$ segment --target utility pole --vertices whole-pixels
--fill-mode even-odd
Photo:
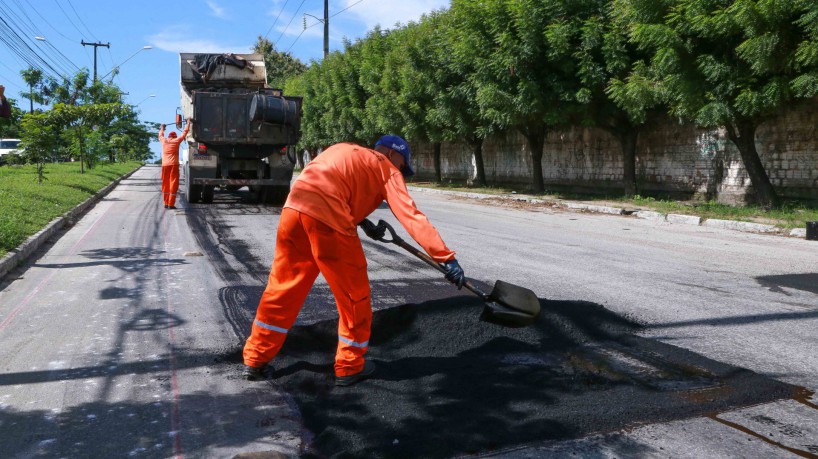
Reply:
[[[33,113],[33,96],[34,98],[33,90],[33,86],[30,82],[29,84],[30,90],[29,96],[30,102],[30,113]]]
[[[93,81],[95,82],[97,79],[97,47],[102,46],[109,48],[111,43],[88,43],[83,40],[80,43],[84,46],[94,46],[94,68]]]
[[[324,40],[323,44],[324,48],[324,58],[328,57],[329,49],[329,23],[328,4],[328,0],[324,0],[324,19],[323,23],[324,27]]]

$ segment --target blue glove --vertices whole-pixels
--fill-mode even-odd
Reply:
[[[386,231],[386,227],[380,224],[376,225],[369,220],[365,219],[358,224],[363,230],[367,236],[375,240],[380,240],[384,238]]]
[[[456,259],[452,259],[443,263],[446,270],[445,278],[449,281],[457,286],[458,290],[462,288],[466,281],[465,275],[463,270]]]

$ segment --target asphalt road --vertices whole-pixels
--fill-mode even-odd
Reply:
[[[539,296],[544,312],[536,326],[514,331],[479,322],[480,300],[449,285],[435,272],[397,247],[364,239],[376,308],[371,356],[380,366],[375,378],[342,392],[333,388],[329,373],[335,317],[331,292],[319,278],[269,381],[249,384],[239,379],[239,352],[270,269],[279,209],[256,205],[247,193],[218,193],[212,205],[181,203],[175,212],[162,209],[158,167],[147,166],[130,177],[28,264],[5,278],[0,295],[0,457],[230,457],[242,453],[277,451],[287,455],[414,457],[488,456],[505,457],[817,457],[818,449],[818,361],[818,246],[816,242],[613,216],[564,212],[537,206],[505,206],[414,191],[413,195],[472,278],[489,286],[496,278],[528,287]],[[387,208],[381,208],[372,217],[387,219],[403,233]]]

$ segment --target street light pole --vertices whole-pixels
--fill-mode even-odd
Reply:
[[[107,73],[103,76],[102,75],[101,79],[105,79],[105,78],[116,70],[117,70],[125,63],[129,60],[134,57],[139,53],[144,50],[149,50],[153,48],[151,45],[145,45],[123,61],[119,64],[115,66]]]
[[[110,43],[105,43],[105,44],[97,42],[93,43],[88,43],[83,40],[80,43],[84,46],[94,46],[94,81],[98,80],[97,79],[97,49],[100,45],[110,49]]]
[[[147,100],[147,99],[156,97],[156,95],[155,94],[151,94],[133,106],[136,107],[138,106],[142,103]]]

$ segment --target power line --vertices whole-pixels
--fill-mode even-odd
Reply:
[[[274,46],[276,45],[286,32],[289,27],[292,23],[295,18],[297,17],[298,13],[305,2],[305,0],[302,0],[301,4],[300,4],[289,23],[288,24],[279,36],[277,40],[275,41]]]
[[[305,26],[300,34],[296,38],[287,50],[289,52],[304,32],[308,29],[316,25],[323,23],[323,21],[319,20],[318,21],[308,26]],[[329,16],[329,18],[332,18],[351,8],[364,1],[365,0],[358,0],[358,1],[339,11]]]
[[[16,13],[11,6],[6,7],[0,4],[0,11],[7,15],[15,18],[15,23],[20,29],[24,37],[29,39],[33,36],[39,40],[44,41],[53,49],[53,51],[46,48],[38,47],[45,53],[49,60],[65,74],[72,74],[74,70],[64,65],[63,61],[68,62],[78,71],[78,67],[51,43],[46,40],[36,37],[42,34],[34,21],[29,16],[18,0],[14,0],[21,14]],[[54,54],[54,51],[62,57],[62,59]],[[23,31],[24,26],[28,31]]]
[[[20,13],[15,12],[11,5],[0,5],[0,11],[9,18],[14,20],[14,24],[26,40],[30,40],[32,36],[40,35],[41,33],[36,24],[31,19],[23,8],[19,1],[15,0]],[[38,39],[46,42],[51,48],[44,48],[38,43],[38,47],[46,57],[41,60],[59,69],[59,73],[63,75],[73,73],[72,69],[64,64],[64,62],[70,63],[72,67],[78,68],[75,64],[50,43],[43,39]],[[62,58],[62,59],[54,54],[55,50]]]
[[[364,1],[365,0],[358,0],[358,1],[341,10],[330,16],[330,18],[334,17],[343,12],[351,8]]]
[[[32,67],[39,69],[46,74],[45,66],[54,74],[51,76],[58,77],[62,75],[47,61],[37,53],[3,17],[0,17],[0,21],[5,27],[5,36],[2,40],[11,50]],[[39,65],[39,63],[45,64],[44,67]]]
[[[83,32],[77,26],[63,8],[57,0],[54,0],[54,2],[59,8],[63,13],[63,14],[68,20],[71,24],[79,33],[81,37],[84,36]]]
[[[273,23],[268,30],[265,35],[264,37],[266,40],[270,32],[276,24],[283,11],[286,7],[286,6],[289,1],[290,0],[286,0],[284,4],[280,10]]]
[[[73,10],[79,21],[85,28],[89,33],[94,40],[99,41],[83,21],[81,16],[77,13],[77,11],[70,0],[67,0],[72,10]]]
[[[48,20],[40,14],[38,10],[28,1],[30,0],[25,0],[26,2],[33,11],[53,30],[58,34],[64,38],[71,41],[75,41],[76,40],[69,37],[68,37],[61,32],[48,22]]]

